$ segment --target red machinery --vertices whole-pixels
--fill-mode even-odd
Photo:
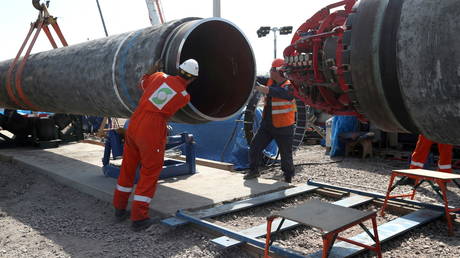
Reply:
[[[460,144],[460,112],[460,92],[457,87],[460,83],[460,52],[458,47],[460,24],[460,0],[359,0],[343,0],[322,9],[301,25],[295,34],[290,45],[284,50],[285,64],[284,71],[286,76],[294,85],[297,97],[301,99],[308,105],[335,115],[355,115],[362,119],[367,119],[383,131],[422,134],[435,142],[454,144]]]
[[[353,98],[350,94],[351,78],[349,68],[349,60],[350,52],[347,48],[350,42],[350,33],[349,28],[346,23],[348,15],[353,11],[352,8],[357,0],[345,0],[328,6],[319,11],[298,28],[294,35],[290,45],[284,51],[286,67],[286,75],[293,83],[295,87],[297,97],[304,101],[308,105],[321,110],[339,115],[356,115],[360,116],[353,104]],[[338,10],[331,12],[331,9],[344,6],[344,9]]]

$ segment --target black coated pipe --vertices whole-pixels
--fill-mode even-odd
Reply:
[[[385,131],[421,133],[437,142],[455,144],[460,144],[460,65],[460,49],[458,45],[460,41],[460,1],[456,0],[363,0],[355,7],[356,11],[352,16],[351,65],[354,91],[361,110],[369,120]]]
[[[26,109],[62,113],[120,117],[129,117],[135,109],[142,92],[138,87],[139,80],[146,71],[159,60],[164,64],[164,71],[168,74],[176,75],[179,63],[192,57],[199,62],[200,68],[199,78],[188,87],[192,102],[182,109],[171,120],[175,122],[190,123],[201,123],[210,121],[225,120],[239,111],[248,101],[255,79],[255,64],[253,52],[243,33],[234,24],[219,18],[200,19],[196,18],[187,18],[160,25],[122,34],[31,55],[26,63],[20,85],[15,84],[16,68],[10,78],[10,88],[7,83],[7,72],[12,60],[0,62],[0,107],[15,109]]]

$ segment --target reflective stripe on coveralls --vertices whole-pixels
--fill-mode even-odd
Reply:
[[[152,75],[145,75],[142,80],[142,85],[145,89],[138,106],[132,116],[125,137],[125,141],[123,159],[117,188],[115,190],[113,203],[116,209],[126,209],[130,192],[122,191],[133,187],[137,169],[140,163],[140,174],[132,204],[131,215],[131,220],[136,221],[149,218],[149,204],[155,193],[159,176],[163,166],[164,156],[164,152],[167,134],[166,125],[167,120],[178,110],[187,104],[190,100],[190,96],[186,91],[186,81],[178,76],[165,76],[165,74],[159,72]]]
[[[424,163],[417,162],[413,161],[411,161],[411,165],[418,167],[423,168],[424,164]]]
[[[117,184],[116,187],[117,190],[123,192],[131,193],[132,192],[132,188],[123,187]]]
[[[139,195],[134,195],[133,199],[134,201],[138,201],[143,202],[150,203],[152,199],[148,197]]]

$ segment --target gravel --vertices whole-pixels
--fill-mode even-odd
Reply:
[[[324,154],[326,149],[318,145],[302,146],[300,150],[295,153],[294,164],[315,163],[308,165],[296,166],[296,175],[293,179],[293,184],[303,184],[309,179],[320,182],[367,191],[385,194],[388,186],[391,171],[395,169],[408,169],[409,163],[393,160],[387,160],[376,157],[368,159],[348,158],[339,157],[334,159]],[[430,223],[420,228],[413,230],[382,245],[382,253],[384,257],[460,257],[460,225],[458,221],[454,224],[455,236],[451,237],[447,236],[447,222],[442,219]],[[306,253],[311,253],[318,250],[322,246],[317,244],[319,236],[311,237],[313,231],[307,227],[295,229],[291,238],[284,236],[287,240],[281,241],[281,246],[288,247]],[[426,182],[417,191],[415,200],[430,203],[441,204],[439,197]],[[460,208],[460,189],[452,184],[448,184],[448,194],[449,205]],[[278,166],[266,168],[261,177],[282,180],[283,176]],[[378,216],[378,225],[397,217],[387,213],[384,218]],[[410,186],[402,186],[395,189],[392,193],[402,193],[410,190]],[[375,257],[374,252],[368,252],[360,257]],[[367,207],[360,207],[361,210]]]
[[[145,232],[135,233],[130,230],[129,222],[117,223],[113,222],[113,210],[111,204],[104,202],[60,184],[33,171],[27,170],[8,163],[0,163],[0,257],[237,257],[251,257],[248,253],[238,248],[224,250],[211,243],[212,236],[202,232],[198,232],[187,226],[174,229],[158,223],[154,225]],[[331,159],[324,154],[324,149],[319,146],[303,146],[295,155],[294,160],[296,164],[311,163],[322,163],[298,166],[296,175],[293,179],[294,184],[303,184],[309,179],[341,186],[376,192],[384,194],[388,185],[390,170],[407,168],[408,164],[398,161],[390,161],[377,158],[367,159],[345,158]],[[444,220],[438,220],[388,242],[382,246],[384,257],[460,257],[460,223],[455,223],[456,237],[447,237],[447,226]],[[265,217],[273,211],[297,205],[310,199],[319,199],[331,202],[336,200],[312,192],[294,197],[282,202],[265,205],[214,219],[232,229],[245,229],[265,222]],[[320,250],[321,244],[319,233],[308,227],[299,227],[294,230],[281,234],[275,244],[308,254]],[[432,192],[428,185],[424,185],[417,193],[416,200],[433,203],[439,203],[439,199]],[[271,167],[264,170],[261,177],[283,180],[279,167]],[[454,206],[460,206],[460,189],[449,187],[449,203]],[[393,213],[383,217],[378,217],[378,223],[382,224],[396,217]],[[360,231],[359,227],[345,232],[345,236],[356,234]],[[378,209],[370,205],[365,205],[359,209]],[[374,253],[368,252],[360,257],[374,257]]]
[[[129,222],[117,223],[113,222],[113,209],[111,204],[99,200],[68,187],[63,186],[48,178],[32,171],[23,169],[8,163],[0,162],[0,257],[173,257],[250,257],[247,253],[237,248],[226,250],[221,249],[210,242],[212,236],[195,231],[188,226],[180,227],[176,229],[157,223],[144,232],[135,233],[130,228]]]

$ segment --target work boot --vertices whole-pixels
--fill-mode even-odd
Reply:
[[[130,212],[125,209],[115,209],[115,219],[117,222],[121,222],[125,220],[130,216]]]
[[[155,223],[155,221],[153,219],[149,218],[141,220],[133,221],[131,226],[133,231],[138,232],[145,229],[149,228],[151,225]]]
[[[284,181],[287,183],[291,183],[292,181],[292,176],[286,175],[284,177]]]
[[[254,170],[250,170],[244,177],[244,179],[251,179],[256,178],[260,176],[260,173],[258,171]]]

